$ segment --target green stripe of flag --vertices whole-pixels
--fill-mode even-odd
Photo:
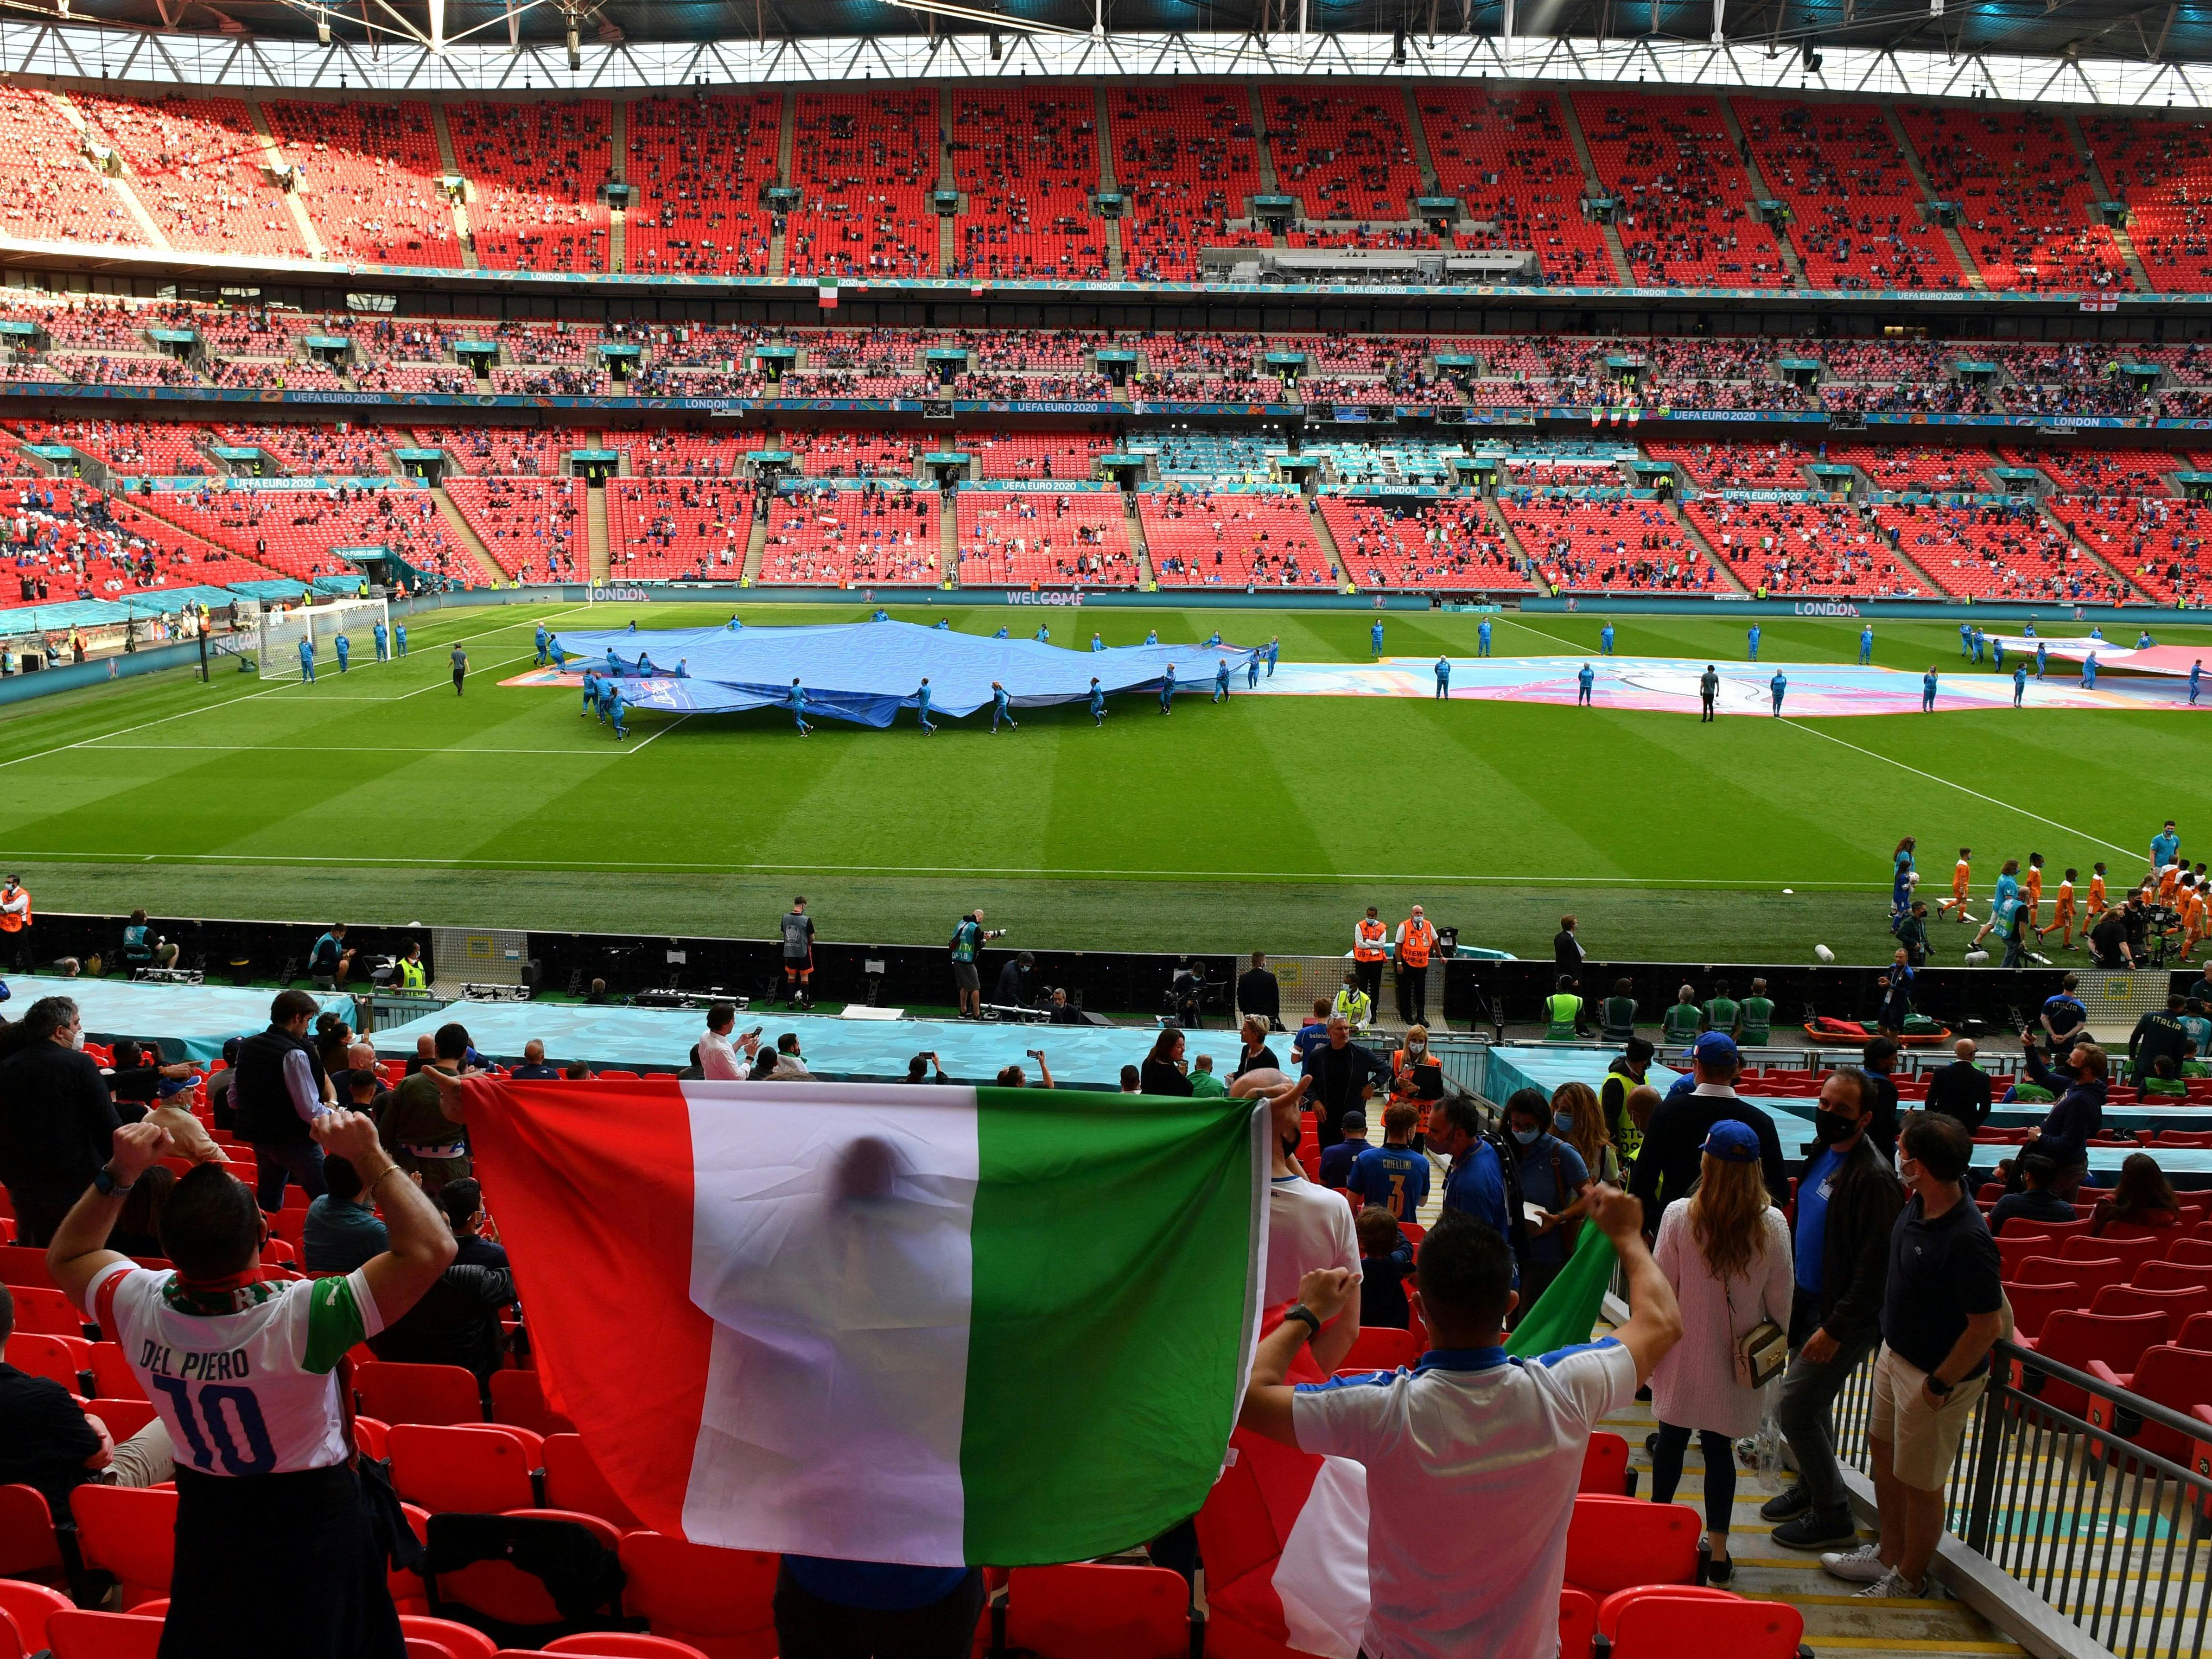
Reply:
[[[980,1173],[971,1231],[974,1292],[961,1454],[968,1561],[1006,1565],[1080,1560],[1145,1540],[1196,1512],[1217,1476],[1239,1403],[1255,1324],[1267,1164],[1261,1124],[1247,1101],[1141,1097],[1098,1093],[981,1089],[976,1092]]]

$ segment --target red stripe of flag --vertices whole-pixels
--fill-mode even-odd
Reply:
[[[640,1520],[659,1532],[681,1537],[685,1496],[704,1407],[714,1327],[690,1296],[693,1250],[694,1164],[689,1109],[679,1085],[671,1079],[586,1084],[478,1082],[471,1085],[471,1138],[488,1206],[511,1253],[542,1381],[551,1408],[573,1419],[605,1478]]]

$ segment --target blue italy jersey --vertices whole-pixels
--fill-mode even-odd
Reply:
[[[1427,1198],[1431,1176],[1427,1157],[1407,1147],[1385,1146],[1369,1148],[1357,1156],[1346,1184],[1348,1190],[1361,1197],[1364,1204],[1384,1208],[1399,1222],[1418,1222],[1419,1208]]]

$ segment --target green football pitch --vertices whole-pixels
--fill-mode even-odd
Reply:
[[[959,911],[981,904],[1013,943],[1054,948],[1339,951],[1369,902],[1395,921],[1416,900],[1468,941],[1540,957],[1566,910],[1599,960],[1804,961],[1824,942],[1845,963],[1886,958],[1889,857],[1901,835],[1917,836],[1926,884],[1942,890],[1958,845],[1972,845],[1978,896],[2006,858],[2042,852],[2051,872],[2106,859],[2118,882],[2139,875],[2160,821],[2178,818],[2186,849],[2212,843],[2212,722],[2168,711],[1988,711],[1818,720],[1724,718],[1468,700],[1188,696],[1165,721],[1133,696],[1099,729],[1080,708],[1029,711],[1014,734],[970,719],[926,738],[908,719],[888,732],[829,723],[804,742],[779,712],[676,719],[641,712],[621,748],[570,691],[500,686],[528,665],[533,624],[616,626],[627,610],[464,609],[412,622],[410,658],[300,686],[220,670],[210,685],[178,672],[0,708],[0,854],[46,909],[762,937],[800,891],[830,939],[937,944]],[[1107,640],[1281,637],[1285,660],[1365,660],[1371,613],[1192,610],[1054,612],[1055,630]],[[1708,618],[1616,617],[1620,653],[1742,660],[1745,620],[1717,606]],[[1495,617],[1498,655],[1595,652],[1601,615]],[[1767,661],[1855,660],[1856,622],[1766,618]],[[1876,623],[1878,661],[1968,673],[1953,624]],[[1475,616],[1389,612],[1390,655],[1474,654]],[[863,619],[870,605],[756,609],[757,625]],[[728,606],[655,605],[637,613],[658,628],[720,623]],[[954,627],[987,633],[1011,619],[1001,606],[950,610]],[[447,668],[452,643],[465,641],[474,674],[457,699]],[[2212,643],[2212,630],[2171,628],[2161,643]],[[1939,933],[1940,961],[1965,947]]]

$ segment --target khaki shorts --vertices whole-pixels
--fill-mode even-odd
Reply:
[[[1869,1436],[1891,1444],[1893,1477],[1904,1485],[1921,1491],[1940,1492],[1944,1486],[1972,1415],[1972,1407],[1986,1384],[1986,1374],[1958,1383],[1939,1410],[1931,1409],[1922,1389],[1928,1374],[1884,1346],[1875,1364]]]

